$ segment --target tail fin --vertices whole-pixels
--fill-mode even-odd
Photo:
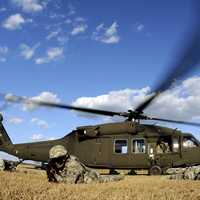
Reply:
[[[2,115],[0,113],[0,146],[3,145],[1,146],[7,145],[5,146],[10,145],[12,144],[12,142],[5,129],[2,123],[3,119]]]

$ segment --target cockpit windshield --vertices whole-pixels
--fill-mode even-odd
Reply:
[[[184,136],[183,139],[183,148],[189,148],[198,147],[199,146],[197,141],[194,137],[190,136]]]

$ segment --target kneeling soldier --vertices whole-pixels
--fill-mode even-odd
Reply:
[[[124,177],[119,175],[109,176],[111,175],[106,176],[102,176],[97,172],[87,167],[82,163],[79,161],[77,157],[68,154],[68,153],[64,146],[60,145],[55,145],[57,146],[52,147],[49,152],[49,162],[46,170],[47,172],[48,180],[51,182],[61,182],[74,184],[79,183],[85,183],[98,182],[100,183],[114,181],[118,181],[124,178]]]

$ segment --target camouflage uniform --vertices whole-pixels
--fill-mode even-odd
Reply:
[[[199,180],[200,176],[200,166],[191,166],[193,167],[179,168],[171,168],[167,170],[167,173],[170,174],[170,179],[174,179],[179,180],[183,179],[186,180]]]
[[[0,171],[4,171],[5,169],[5,163],[3,159],[0,159]]]
[[[56,145],[50,149],[49,156],[50,160],[47,169],[47,174],[49,181],[57,182],[61,182],[73,184],[80,183],[91,183],[98,182],[100,183],[113,181],[117,181],[121,180],[124,176],[102,176],[97,172],[96,171],[89,168],[79,161],[77,157],[68,154],[66,149],[62,146],[60,145]]]

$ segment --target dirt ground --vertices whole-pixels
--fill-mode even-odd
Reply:
[[[46,176],[45,171],[32,169],[30,167],[26,168],[22,167],[18,167],[17,172],[0,172],[0,200],[44,200],[42,199],[55,200],[59,199],[82,200],[88,199],[91,200],[101,200],[105,199],[118,200],[124,199],[122,200],[130,199],[145,200],[149,199],[156,200],[185,200],[200,199],[200,182],[196,181],[178,181],[170,180],[165,176],[159,176],[153,177],[144,175],[132,176],[126,176],[124,180],[117,182],[108,183],[100,184],[87,184],[72,185],[62,184],[48,183]]]

